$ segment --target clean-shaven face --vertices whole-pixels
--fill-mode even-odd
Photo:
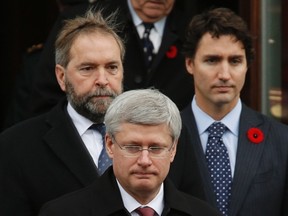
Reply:
[[[140,18],[145,22],[155,22],[161,19],[169,14],[173,8],[173,7],[175,0],[131,0],[132,5],[134,9]]]
[[[106,145],[109,156],[113,159],[113,167],[115,175],[123,188],[140,203],[145,204],[153,199],[157,194],[160,188],[160,186],[166,177],[170,168],[170,164],[174,159],[176,151],[176,146],[173,142],[169,128],[166,124],[156,125],[140,125],[129,123],[121,123],[121,129],[115,136],[115,141],[107,136],[106,137]],[[128,145],[140,146],[145,149],[149,147],[164,147],[169,149],[173,146],[171,150],[166,152],[163,157],[157,158],[151,157],[151,153],[144,149],[139,155],[133,157],[125,155],[125,151],[120,148],[119,145],[123,146]]]
[[[232,109],[236,104],[240,96],[240,92],[243,87],[247,70],[246,54],[242,43],[236,40],[234,36],[228,35],[213,38],[210,33],[205,33],[199,42],[194,59],[188,58],[186,60],[186,65],[188,72],[192,74],[194,78],[196,99],[198,106],[204,109],[216,109],[222,106]]]

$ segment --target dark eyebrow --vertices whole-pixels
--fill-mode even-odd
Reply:
[[[244,58],[244,55],[233,55],[228,58]]]
[[[209,54],[202,56],[205,58],[222,58],[222,56],[221,55],[213,54]]]

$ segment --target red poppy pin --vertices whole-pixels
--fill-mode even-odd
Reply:
[[[264,139],[264,135],[262,131],[260,129],[256,128],[250,128],[247,133],[248,139],[255,144],[257,144],[261,143]]]
[[[178,50],[176,46],[174,45],[172,45],[166,53],[167,58],[170,58],[171,59],[176,57],[178,52]]]

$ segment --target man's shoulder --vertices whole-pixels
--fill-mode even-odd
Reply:
[[[45,122],[45,116],[48,114],[41,114],[41,115],[33,117],[30,118],[17,123],[8,128],[1,132],[0,137],[12,135],[18,133],[27,132],[31,130],[34,130],[35,128],[39,128],[39,126]]]
[[[221,214],[213,207],[205,201],[191,195],[181,192],[183,197],[187,200],[187,207],[189,207],[189,211],[191,212],[191,215],[197,214],[205,216],[205,215],[214,216],[221,216]]]
[[[0,133],[0,140],[4,140],[6,139],[11,140],[23,138],[36,137],[44,133],[50,128],[52,124],[56,125],[57,122],[61,123],[64,118],[66,118],[63,109],[60,107],[62,106],[59,102],[59,104],[47,112],[30,118],[17,123],[6,129]]]
[[[184,212],[188,215],[192,215],[197,214],[195,215],[210,216],[220,216],[221,214],[206,202],[195,197],[191,195],[178,190],[171,181],[171,180],[167,178],[164,183],[165,199],[168,205],[171,209],[171,212]]]
[[[43,206],[40,212],[40,216],[43,214],[44,215],[52,215],[56,216],[65,215],[69,214],[69,212],[74,215],[75,211],[80,211],[82,215],[83,213],[85,216],[85,211],[89,211],[89,210],[91,206],[91,194],[93,190],[90,188],[96,186],[93,184],[81,189],[77,190],[73,192],[71,192],[60,197],[50,201],[43,205]]]
[[[118,190],[112,185],[117,183],[110,181],[116,181],[113,175],[113,169],[109,168],[100,178],[95,179],[93,183],[81,189],[71,192],[51,201],[47,202],[42,208],[39,216],[46,215],[60,216],[65,215],[73,214],[74,215],[108,215],[100,213],[107,210],[107,208],[113,212],[113,210],[119,210],[119,204],[122,208],[122,204],[120,192],[116,194]],[[111,193],[113,195],[111,198]],[[113,206],[110,204],[113,203]]]
[[[255,119],[256,118],[261,121],[265,124],[270,124],[272,127],[281,128],[285,130],[288,130],[288,125],[283,123],[278,119],[276,119],[272,117],[262,113],[258,111],[248,107],[244,105],[243,104],[242,113],[240,113],[244,116],[249,116],[247,117],[251,119],[252,115]]]

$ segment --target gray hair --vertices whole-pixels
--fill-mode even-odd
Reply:
[[[182,124],[180,114],[178,109],[174,102],[166,96],[155,89],[143,89],[139,90],[133,90],[127,91],[121,94],[115,98],[109,107],[106,113],[104,121],[106,125],[106,132],[112,137],[121,130],[121,123],[128,123],[144,125],[155,125],[166,124],[170,131],[173,141],[178,140],[181,130]]]
[[[120,25],[117,21],[116,18],[118,11],[116,11],[105,18],[104,18],[102,14],[102,10],[99,9],[95,12],[96,9],[91,8],[87,10],[84,16],[79,16],[73,19],[66,20],[64,25],[60,31],[56,40],[55,45],[55,60],[56,64],[59,64],[64,67],[67,67],[71,57],[70,54],[70,50],[73,43],[80,35],[84,34],[88,34],[98,32],[102,34],[106,34],[112,36],[116,41],[119,46],[121,54],[121,60],[123,61],[125,53],[125,47],[124,42],[117,33],[119,31]]]

